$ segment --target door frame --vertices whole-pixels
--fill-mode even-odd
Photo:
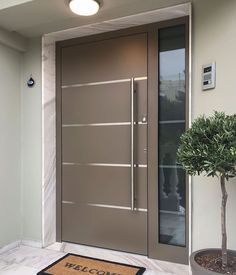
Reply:
[[[158,34],[160,29],[173,26],[184,24],[186,29],[186,106],[186,128],[189,124],[189,37],[189,16],[181,18],[129,28],[122,30],[115,31],[62,41],[56,43],[56,241],[62,242],[62,233],[61,231],[62,219],[61,215],[62,211],[61,205],[62,197],[62,189],[61,185],[62,181],[62,156],[62,131],[61,129],[62,115],[61,80],[61,51],[63,47],[120,37],[144,33],[148,33],[148,88],[147,92],[148,96],[147,106],[148,112],[148,141],[148,166],[147,170],[148,178],[148,212],[147,245],[148,257],[157,259],[185,264],[188,264],[189,250],[189,197],[189,177],[186,176],[186,247],[179,247],[170,245],[166,245],[158,243],[159,228],[158,225],[158,184],[158,155],[157,151],[158,137],[158,94],[159,90],[158,67]]]

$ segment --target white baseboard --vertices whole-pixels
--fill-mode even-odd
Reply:
[[[42,242],[33,240],[20,240],[13,242],[2,247],[0,247],[0,255],[9,251],[13,249],[21,246],[22,245],[31,247],[36,248],[42,248]]]
[[[33,240],[21,240],[21,245],[32,247],[37,248],[42,248],[42,242]]]
[[[54,242],[56,243],[53,244],[45,247],[45,249],[47,249],[57,251],[63,252],[65,247],[65,243]]]
[[[0,247],[0,254],[2,254],[8,251],[18,247],[21,245],[21,240],[17,241],[16,241],[2,247]]]

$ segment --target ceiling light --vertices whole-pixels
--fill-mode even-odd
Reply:
[[[83,16],[88,16],[93,15],[97,13],[99,9],[99,3],[95,0],[71,0],[69,4],[71,11],[75,13],[76,14]]]

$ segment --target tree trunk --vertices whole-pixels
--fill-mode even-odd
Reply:
[[[226,189],[225,182],[225,178],[223,174],[221,177],[221,183],[222,197],[221,216],[221,220],[222,238],[222,266],[225,267],[226,267],[228,263],[227,246],[227,241],[226,222],[226,207],[228,195]]]

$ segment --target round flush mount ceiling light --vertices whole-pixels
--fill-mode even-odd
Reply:
[[[69,6],[71,10],[71,11],[78,15],[85,16],[89,16],[93,15],[97,13],[100,7],[98,2],[95,0],[72,0],[69,2]]]

